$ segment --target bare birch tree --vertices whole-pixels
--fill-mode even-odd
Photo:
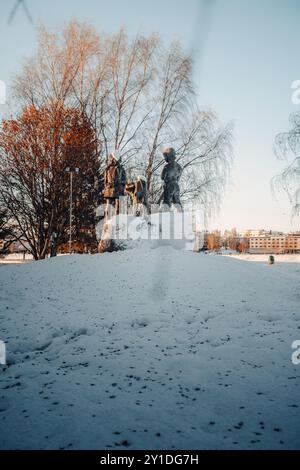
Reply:
[[[287,194],[292,206],[292,215],[295,216],[300,214],[300,113],[293,113],[290,117],[290,130],[277,135],[275,141],[275,153],[278,159],[285,162],[285,167],[282,173],[274,177],[272,181],[272,188],[274,192],[279,189],[283,189]]]

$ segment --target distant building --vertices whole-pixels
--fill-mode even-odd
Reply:
[[[240,236],[235,236],[237,237],[224,238],[223,243],[224,248],[233,250],[241,253],[245,253],[249,251],[249,238]]]
[[[259,229],[251,230],[253,229],[249,229],[244,233],[244,237],[249,238],[255,237],[270,236],[280,236],[285,234],[283,232],[268,230],[263,229]]]
[[[238,246],[237,247],[237,251],[240,253],[248,253],[249,251],[249,238],[245,237],[240,237]]]
[[[249,242],[249,253],[285,253],[285,236],[278,237],[268,236],[253,236],[255,237],[250,237]]]
[[[227,229],[225,230],[223,235],[224,239],[235,238],[239,236],[239,235],[236,228],[235,227],[231,229]]]
[[[300,232],[286,235],[286,253],[300,253]]]
[[[248,229],[244,234],[245,237],[248,238],[254,237],[265,236],[267,232],[265,231],[267,230],[261,229],[256,230]],[[269,231],[268,233],[270,233]]]
[[[9,239],[0,239],[0,251],[4,249],[5,245],[7,247],[5,251],[6,255],[8,253],[23,253],[27,251],[29,252],[29,248],[30,248],[27,242],[23,240],[23,244],[18,240],[12,242],[11,243]]]
[[[300,253],[300,234],[291,234],[285,235],[281,234],[275,235],[273,232],[272,235],[266,236],[257,236],[249,238],[249,253],[257,253],[255,254],[264,253],[266,254],[271,253],[279,254],[288,253]]]

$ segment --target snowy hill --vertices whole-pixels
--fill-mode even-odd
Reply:
[[[300,263],[280,263],[270,267],[265,263],[251,263],[225,257],[176,250],[169,246],[152,249],[137,249],[102,255],[73,255],[22,265],[0,267],[1,293],[1,339],[6,342],[8,366],[0,371],[0,395],[1,449],[75,449],[172,448],[181,449],[300,448],[300,367],[291,363],[291,343],[300,337],[299,283]]]

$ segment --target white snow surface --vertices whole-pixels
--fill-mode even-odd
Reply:
[[[300,367],[291,362],[291,343],[300,337],[300,263],[250,263],[223,256],[211,256],[175,249],[167,244],[156,248],[139,248],[110,254],[65,256],[22,265],[0,267],[1,327],[0,339],[7,343],[7,367],[0,366],[0,449],[187,449],[300,449]]]
[[[261,254],[243,253],[239,253],[233,252],[227,254],[225,250],[222,254],[224,256],[230,256],[241,260],[248,261],[253,261],[268,262],[268,261],[270,254]],[[280,262],[285,262],[283,263],[291,262],[300,263],[300,254],[278,254],[274,253],[273,255],[275,259],[275,263]]]

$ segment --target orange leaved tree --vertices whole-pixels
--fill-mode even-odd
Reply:
[[[98,167],[98,159],[93,128],[80,110],[64,107],[58,101],[38,108],[32,106],[26,107],[18,118],[4,121],[0,133],[0,203],[9,211],[9,216],[16,224],[22,240],[35,259],[43,259],[51,249],[51,254],[55,255],[58,246],[66,242],[69,236],[69,204],[70,196],[69,171],[76,169],[72,194],[74,219],[72,221],[72,236],[77,243],[84,237],[83,244],[88,236],[94,240],[95,177]]]

